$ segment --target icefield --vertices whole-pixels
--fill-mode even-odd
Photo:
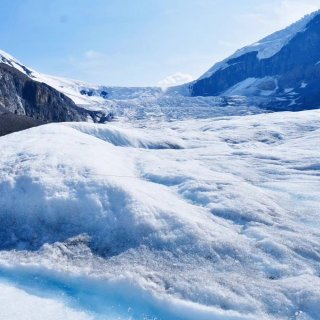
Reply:
[[[73,123],[49,124],[0,138],[1,157],[0,162],[0,319],[7,319],[43,319],[155,319],[160,320],[289,319],[304,320],[319,319],[320,309],[320,156],[319,152],[320,130],[320,110],[293,113],[289,112],[232,116],[228,115],[199,119],[177,117],[172,121],[136,117],[134,121],[119,120],[109,124]]]

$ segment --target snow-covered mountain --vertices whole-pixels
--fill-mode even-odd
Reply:
[[[82,110],[84,114],[88,113],[88,117],[79,119],[81,120],[101,122],[101,119],[108,119],[108,115],[124,118],[129,120],[136,119],[179,119],[189,117],[193,117],[204,118],[209,116],[226,115],[232,114],[237,115],[251,113],[261,112],[259,109],[254,107],[248,108],[248,105],[255,105],[243,97],[191,97],[187,88],[183,87],[177,87],[164,90],[158,87],[118,87],[98,85],[87,83],[82,81],[69,79],[42,74],[28,67],[7,53],[0,51],[0,58],[3,64],[9,66],[35,83],[44,84],[60,92],[69,99]],[[11,111],[15,111],[16,106],[19,106],[19,94],[12,95],[18,98],[13,101]],[[74,117],[68,119],[71,120],[80,120]],[[197,114],[193,111],[197,109]]]
[[[307,16],[285,29],[275,33],[251,45],[239,50],[227,59],[215,65],[199,79],[190,85],[192,96],[230,96],[237,95],[251,97],[259,97],[268,109],[287,109],[294,110],[316,108],[320,106],[320,93],[319,89],[320,81],[320,10]]]
[[[91,84],[81,81],[68,79],[42,74],[26,66],[7,53],[0,51],[0,61],[20,72],[33,81],[43,83],[60,92],[70,99],[77,105],[86,110],[103,112],[100,114],[92,114],[88,117],[96,121],[110,112],[115,113],[140,109],[153,105],[161,109],[168,106],[183,105],[187,108],[191,108],[198,103],[203,104],[204,100],[197,97],[222,97],[220,106],[224,106],[229,101],[234,105],[236,101],[241,101],[240,108],[244,100],[249,105],[256,106],[271,110],[296,110],[318,108],[320,104],[320,93],[318,89],[320,81],[320,15],[318,10],[290,26],[238,51],[230,57],[215,65],[201,77],[192,83],[172,88],[164,91],[156,87],[116,87]],[[219,106],[216,102],[220,99],[207,99],[207,105]],[[244,98],[234,98],[240,96]]]
[[[66,95],[61,91],[49,85],[49,81],[42,81],[41,75],[31,70],[9,55],[0,51],[0,113],[2,118],[5,117],[7,112],[11,112],[10,121],[14,121],[15,116],[19,122],[26,120],[28,122],[26,117],[30,117],[40,122],[83,121],[92,121],[97,122],[105,119],[105,113],[89,110],[77,105]]]
[[[94,110],[101,109],[101,105],[105,105],[107,100],[119,100],[142,99],[155,98],[162,94],[161,88],[151,87],[115,87],[92,84],[81,81],[52,76],[40,73],[26,66],[11,55],[5,52],[0,50],[0,62],[4,63],[14,68],[33,80],[42,83],[44,83],[66,95],[68,97],[77,105],[86,107]]]

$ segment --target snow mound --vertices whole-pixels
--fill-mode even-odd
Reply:
[[[69,123],[68,126],[73,128],[81,132],[98,138],[102,140],[110,143],[116,146],[131,147],[135,148],[156,149],[183,149],[183,141],[176,139],[172,137],[165,139],[161,133],[156,138],[153,131],[153,135],[149,136],[146,134],[142,134],[137,130],[131,129],[121,128],[114,126],[110,123],[105,125],[82,123]]]
[[[118,292],[120,297],[127,297],[132,288],[138,288],[144,298],[136,305],[143,309],[161,305],[150,315],[159,319],[285,319],[317,319],[319,314],[320,289],[319,201],[320,195],[319,162],[320,112],[316,110],[307,112],[265,114],[237,117],[230,117],[151,123],[129,123],[115,122],[110,125],[80,124],[50,124],[0,138],[1,157],[0,162],[0,269],[6,266],[12,269],[3,276],[20,275],[19,267],[28,268],[36,277],[51,278],[77,297],[83,290],[79,283],[99,283],[106,291],[90,288],[99,302],[106,297],[106,292]],[[165,142],[171,144],[176,141],[183,149],[169,149],[150,148],[153,144],[160,145]],[[68,277],[80,277],[73,283]],[[161,313],[157,310],[167,310],[169,315]],[[53,277],[58,272],[64,276]]]
[[[44,126],[22,133],[18,133],[0,141],[1,149],[5,151],[3,156],[0,187],[1,195],[0,201],[2,226],[0,227],[1,249],[16,247],[33,249],[47,242],[61,241],[79,234],[86,233],[92,237],[92,246],[103,255],[113,254],[146,243],[156,247],[170,246],[174,238],[183,247],[201,250],[201,246],[205,245],[204,238],[214,237],[215,226],[206,212],[201,215],[195,214],[195,208],[179,199],[169,190],[160,185],[140,179],[136,172],[133,157],[130,152],[117,148],[111,144],[64,125],[53,124]],[[212,225],[212,231],[207,231],[208,223]],[[161,194],[162,202],[157,200]]]

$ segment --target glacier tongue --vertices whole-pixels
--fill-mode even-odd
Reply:
[[[275,318],[318,319],[320,295],[319,195],[320,190],[318,144],[320,132],[320,113],[316,110],[296,113],[279,113],[178,121],[141,123],[116,122],[111,125],[81,124],[51,124],[0,138],[1,157],[0,162],[0,240],[1,245],[0,264],[4,280],[11,283],[2,288],[20,296],[12,287],[20,284],[24,291],[29,287],[23,279],[53,279],[64,286],[77,276],[89,282],[97,280],[107,290],[116,290],[123,299],[128,298],[129,287],[139,289],[144,298],[138,308],[148,308],[150,317],[161,319],[271,319]],[[157,305],[168,310],[169,315],[158,313]],[[71,285],[77,296],[83,290],[75,285]],[[22,276],[21,283],[11,279],[10,275]],[[91,288],[100,300],[104,296],[95,288]],[[71,307],[82,313],[80,304]],[[85,313],[98,311],[88,307]],[[41,296],[45,287],[36,293]],[[106,316],[104,310],[98,314]],[[68,306],[69,300],[62,300]]]

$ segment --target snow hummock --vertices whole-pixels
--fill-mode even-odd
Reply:
[[[213,74],[219,70],[227,68],[229,65],[229,61],[239,57],[250,52],[257,52],[257,58],[261,60],[269,58],[273,56],[277,53],[287,44],[294,38],[297,33],[303,32],[311,20],[315,18],[320,12],[320,11],[316,11],[303,17],[303,18],[284,29],[276,32],[266,37],[261,40],[243,48],[238,50],[232,55],[224,60],[216,64],[198,79],[210,78]]]
[[[216,319],[317,319],[319,314],[320,288],[319,202],[320,194],[319,164],[320,110],[293,113],[289,112],[240,116],[224,116],[215,118],[133,123],[120,121],[105,125],[89,124],[50,124],[5,136],[0,138],[1,157],[0,162],[0,287],[21,305],[28,301],[37,305],[43,298],[43,308],[54,308],[58,314],[64,309],[76,319],[87,316],[96,319],[109,319],[112,305],[119,319],[207,320]],[[8,315],[7,303],[0,304],[0,314]]]

